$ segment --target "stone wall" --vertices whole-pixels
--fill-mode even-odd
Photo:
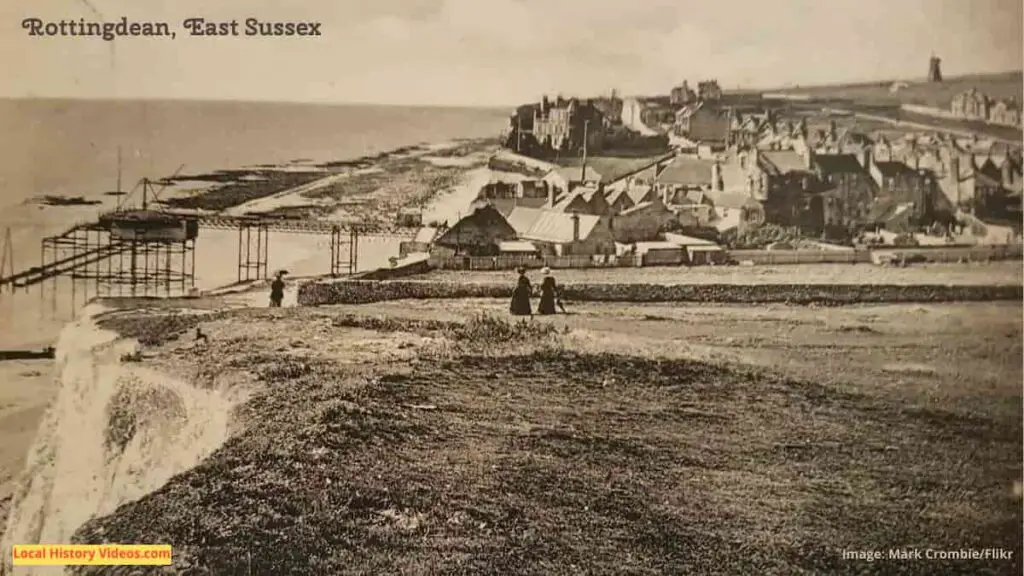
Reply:
[[[762,304],[769,303],[840,305],[859,303],[909,303],[1012,300],[1020,301],[1024,296],[1024,289],[1019,286],[876,285],[811,285],[807,284],[765,285],[710,284],[702,285],[603,284],[563,284],[562,295],[567,302],[593,301],[598,302],[689,302]],[[307,306],[367,303],[404,299],[488,298],[511,298],[512,284],[483,284],[428,281],[356,281],[312,282],[299,287],[298,305]]]

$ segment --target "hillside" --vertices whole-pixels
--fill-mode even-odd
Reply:
[[[786,88],[766,91],[789,94],[803,94],[814,98],[829,99],[851,99],[863,104],[912,104],[948,108],[956,94],[974,87],[994,98],[1006,98],[1015,97],[1019,101],[1024,100],[1024,72],[1017,71],[1004,73],[971,75],[945,78],[942,83],[928,83],[922,79],[904,80],[907,85],[895,93],[889,91],[896,80],[878,81],[874,82]]]

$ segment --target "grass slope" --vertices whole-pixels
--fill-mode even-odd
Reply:
[[[760,313],[712,311],[673,323],[667,308],[645,308],[644,320],[618,313],[613,329],[638,342],[658,325],[663,339],[639,356],[574,344],[555,323],[515,324],[484,315],[460,322],[405,309],[394,317],[368,317],[354,306],[347,314],[323,310],[247,311],[217,317],[205,326],[211,346],[150,349],[166,367],[198,366],[209,377],[227,370],[252,374],[258,391],[237,413],[242,430],[199,467],[175,477],[163,488],[81,528],[76,542],[170,542],[175,548],[177,572],[189,574],[680,574],[753,573],[915,574],[1020,573],[1021,511],[1008,486],[1020,476],[1020,393],[971,392],[959,375],[949,380],[924,369],[899,375],[899,393],[848,384],[864,375],[848,359],[863,356],[868,341],[884,348],[889,362],[981,358],[990,366],[1009,366],[1013,352],[1019,361],[1020,326],[1004,325],[1014,344],[980,338],[961,342],[944,331],[981,317],[968,308],[947,308],[933,325],[913,327],[932,334],[895,350],[886,324],[833,332],[829,341],[802,333],[806,312],[795,312],[788,330]],[[746,348],[766,350],[785,372],[792,358],[811,357],[820,377],[658,355],[690,329],[700,335],[705,326],[720,335],[724,326],[749,326]],[[1016,551],[1012,562],[853,562],[840,559],[839,551],[904,547],[947,549],[1000,547]],[[141,570],[81,567],[76,573],[139,574]],[[145,333],[138,319],[121,325],[134,333]],[[831,311],[850,325],[856,311]]]

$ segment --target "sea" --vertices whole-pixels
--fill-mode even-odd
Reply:
[[[158,179],[175,173],[192,174],[258,165],[349,160],[417,144],[446,142],[461,138],[497,137],[507,121],[508,110],[497,108],[456,108],[232,102],[26,99],[0,101],[0,250],[9,232],[12,262],[4,272],[19,271],[41,263],[41,240],[115,207],[120,198],[107,194],[118,188],[119,165],[121,190],[129,190],[142,178]],[[36,348],[52,344],[61,329],[89,299],[89,287],[64,279],[26,290],[0,293],[0,349]],[[237,261],[226,262],[225,251],[204,249],[207,245],[236,241],[202,231],[196,243],[196,269],[227,271],[222,279],[233,279]],[[43,195],[81,196],[102,205],[44,206],[32,200]],[[291,239],[272,236],[271,267],[287,269]],[[380,264],[377,258],[360,256],[360,269]],[[213,275],[206,273],[202,289],[212,288]],[[329,246],[320,246],[322,253],[329,268]],[[359,250],[374,250],[368,243]]]

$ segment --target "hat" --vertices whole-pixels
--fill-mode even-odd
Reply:
[[[546,276],[549,275],[550,275],[550,268],[546,267],[543,267],[541,273]]]
[[[516,268],[516,272],[519,274],[525,274],[526,271],[525,268],[520,266]]]

